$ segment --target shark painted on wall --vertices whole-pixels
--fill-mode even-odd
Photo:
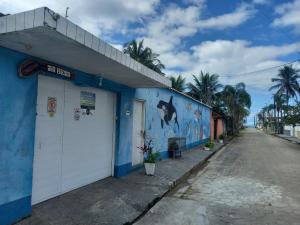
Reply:
[[[168,126],[170,121],[174,121],[178,128],[179,130],[179,125],[177,119],[177,113],[176,109],[173,104],[173,96],[171,96],[169,102],[167,102],[160,100],[157,106],[158,111],[159,111],[161,122],[161,128],[163,128],[165,122]]]

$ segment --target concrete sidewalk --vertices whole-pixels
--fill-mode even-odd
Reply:
[[[213,151],[205,151],[198,147],[184,152],[181,158],[174,160],[171,159],[163,160],[157,163],[155,176],[146,176],[144,172],[144,167],[124,177],[118,178],[110,177],[70,192],[34,206],[32,216],[18,223],[20,225],[62,225],[75,224],[90,225],[99,224],[103,225],[107,224],[112,225],[129,224],[133,222],[168,192],[173,187],[191,173],[193,169],[197,168],[204,164],[208,158],[221,148],[221,144],[216,144]]]
[[[281,134],[273,134],[276,136],[289,141],[296,144],[300,144],[300,139],[297,138],[292,136]]]

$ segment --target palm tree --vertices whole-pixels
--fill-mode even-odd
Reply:
[[[269,120],[272,120],[272,116],[273,118],[274,116],[275,105],[274,104],[270,104],[266,107],[268,107],[268,110]]]
[[[216,97],[214,101],[213,102],[213,111],[223,115],[226,116],[229,114],[228,111],[228,110],[225,103],[223,98],[222,97],[222,91],[215,94]]]
[[[249,110],[251,106],[251,97],[247,91],[246,92],[246,87],[244,83],[239,83],[234,86],[230,85],[226,85],[223,90],[221,95],[228,109],[229,114],[232,119],[232,128],[234,133],[238,132],[238,130],[242,124],[244,118],[248,115],[249,115]]]
[[[187,93],[191,96],[211,106],[213,102],[216,98],[216,94],[218,91],[222,86],[219,82],[218,80],[219,76],[215,74],[210,75],[209,73],[205,73],[205,74],[201,71],[200,75],[198,77],[194,75],[193,74],[194,84],[189,82],[188,87],[191,90]]]
[[[276,118],[277,128],[277,133],[280,133],[282,129],[282,112],[285,107],[284,108],[284,103],[286,98],[283,94],[281,95],[277,93],[273,95],[274,105],[274,114]],[[276,115],[277,112],[277,117]]]
[[[172,88],[177,90],[181,92],[183,92],[184,91],[186,87],[185,86],[185,78],[183,78],[180,74],[177,78],[173,76],[170,76],[170,79],[172,83]]]
[[[298,73],[299,71],[295,69],[291,66],[284,66],[283,68],[279,69],[278,77],[276,78],[272,78],[270,81],[278,83],[274,85],[269,89],[270,91],[275,89],[277,90],[276,94],[281,95],[285,94],[286,100],[286,105],[288,109],[289,107],[289,99],[292,97],[297,97],[297,94],[300,94],[300,88],[299,84],[297,80],[298,78],[299,80],[300,76]]]
[[[158,58],[159,54],[153,52],[151,48],[147,47],[144,47],[143,42],[143,40],[138,42],[136,40],[132,40],[132,41],[125,44],[124,47],[123,52],[126,54],[130,55],[130,57],[151,69],[163,75],[165,74],[162,71],[165,67]]]
[[[274,102],[275,108],[276,113],[277,111],[277,115],[278,119],[280,117],[282,117],[282,111],[284,107],[284,103],[286,98],[284,94],[281,94],[277,93],[273,95]]]

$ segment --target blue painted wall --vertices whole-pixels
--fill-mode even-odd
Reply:
[[[22,218],[30,214],[31,208],[32,172],[33,162],[36,106],[37,88],[37,76],[35,75],[25,78],[19,78],[17,68],[22,61],[30,56],[0,47],[0,151],[0,224],[9,224]],[[210,118],[210,109],[194,101],[168,89],[133,89],[123,85],[104,79],[103,78],[101,86],[99,77],[68,68],[65,68],[75,72],[75,77],[74,84],[82,86],[89,86],[111,91],[117,93],[117,112],[115,154],[115,168],[114,172],[115,176],[122,176],[128,173],[132,170],[131,164],[133,112],[133,100],[136,98],[146,100],[146,128],[147,136],[154,140],[154,147],[166,156],[168,137],[186,136],[188,148],[198,144],[209,138],[210,130],[209,122]],[[177,110],[177,114],[179,127],[173,121],[168,125],[161,127],[160,115],[157,109],[157,105],[160,100],[169,102],[170,96],[173,96],[173,104]],[[50,76],[55,76],[52,74],[44,74]],[[129,115],[125,114],[129,111]]]
[[[117,126],[119,127],[118,143],[117,142],[118,148],[116,149],[115,160],[115,165],[114,172],[115,176],[122,176],[128,174],[131,170],[131,157],[132,135],[132,128],[133,122],[132,111],[133,107],[134,89],[129,89],[124,91],[120,97],[119,106],[119,112],[118,117],[121,118],[118,122]],[[131,114],[126,115],[127,110]]]
[[[35,118],[36,108],[37,84],[37,77],[33,76],[25,79],[22,79],[17,76],[17,65],[27,56],[0,47],[0,128],[0,217],[0,224],[8,224],[29,214],[31,209],[30,202],[32,179],[32,167],[34,143]]]
[[[153,139],[153,146],[155,150],[162,152],[162,157],[167,157],[168,143],[168,138],[175,137],[186,137],[186,144],[188,148],[198,145],[206,141],[210,138],[210,113],[211,111],[208,107],[178,93],[169,89],[148,88],[136,89],[135,98],[145,100],[146,107],[146,119],[145,123],[146,133],[146,139]],[[161,100],[169,104],[170,96],[174,96],[172,102],[177,112],[178,127],[174,119],[168,125],[163,121],[163,128],[161,125],[161,116],[157,106]]]
[[[32,173],[33,163],[35,124],[37,89],[37,76],[35,75],[25,78],[19,78],[17,69],[19,64],[24,60],[30,56],[4,48],[0,48],[0,131],[0,225],[9,224],[31,214],[31,209]],[[127,151],[131,152],[132,114],[126,115],[127,110],[132,110],[132,106],[134,93],[134,89],[125,86],[103,78],[100,87],[99,82],[101,78],[72,69],[68,68],[76,74],[73,83],[80,86],[89,86],[115,92],[117,95],[117,118],[115,152],[115,176],[122,176],[131,171],[131,156]],[[56,77],[49,73],[44,75]]]

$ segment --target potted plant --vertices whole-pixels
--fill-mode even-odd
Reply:
[[[144,156],[144,163],[146,174],[147,175],[154,175],[155,171],[155,168],[156,162],[158,159],[160,155],[160,153],[158,152],[153,152],[153,148],[151,144],[152,144],[152,140],[151,140],[147,142],[145,141],[143,146],[139,147],[138,147],[142,152]]]
[[[224,143],[224,135],[222,133],[219,137],[219,143],[222,144]]]
[[[204,149],[204,150],[208,150],[207,151],[214,147],[214,143],[212,142],[207,142],[206,144],[205,142]]]

